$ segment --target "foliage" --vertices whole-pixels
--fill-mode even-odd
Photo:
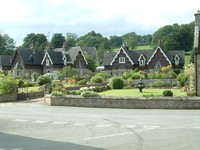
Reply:
[[[118,47],[122,46],[122,38],[123,37],[119,36],[113,35],[115,36],[110,36],[109,38],[110,40],[110,44],[112,48],[120,48]]]
[[[189,23],[191,24],[183,24],[181,25],[175,24],[171,26],[172,25],[167,25],[159,29],[153,34],[153,38],[152,45],[154,48],[157,46],[157,42],[160,40],[164,41],[163,42],[164,49],[169,50],[179,49],[188,51],[192,50],[193,43],[194,37],[194,22]]]
[[[99,95],[99,94],[93,91],[83,91],[81,94],[81,96],[88,97],[98,97]]]
[[[196,96],[196,91],[189,91],[188,93],[187,91],[187,96]]]
[[[86,85],[87,81],[88,80],[84,79],[79,81],[76,83],[79,85]]]
[[[54,33],[52,37],[51,42],[53,44],[54,48],[61,48],[62,47],[64,42],[65,42],[65,37],[60,33]]]
[[[62,92],[58,91],[54,91],[50,94],[53,96],[64,96],[64,94]]]
[[[94,76],[103,78],[103,80],[108,80],[106,79],[113,77],[111,75],[105,72],[102,72],[98,73]]]
[[[165,90],[164,92],[163,90],[163,94],[162,92],[163,96],[168,96],[172,97],[173,96],[173,92],[170,90]]]
[[[47,76],[42,75],[38,77],[37,82],[40,86],[41,85],[48,83],[51,83],[51,79]]]
[[[162,88],[164,87],[164,82],[162,82],[162,81],[157,79],[157,80],[154,81],[156,82],[150,83],[149,82],[148,87]]]
[[[74,68],[69,67],[71,66],[68,66],[64,67],[64,68],[60,70],[59,75],[60,73],[60,78],[63,79],[77,76],[79,75],[78,70]]]
[[[38,74],[34,72],[31,76],[32,81],[35,82],[37,81],[38,75]]]
[[[118,77],[114,77],[111,79],[110,86],[112,89],[123,89],[124,87],[124,82],[122,78]]]
[[[102,83],[103,82],[103,78],[99,76],[93,76],[90,81],[93,83]]]
[[[0,79],[0,93],[3,94],[12,94],[15,90],[17,86],[18,81],[12,77],[10,76],[7,76],[3,77],[3,79]]]
[[[185,85],[189,78],[189,75],[186,73],[181,73],[177,76],[176,80],[177,79],[181,87],[185,86]]]
[[[122,36],[123,42],[127,42],[128,45],[130,49],[133,49],[138,46],[137,35],[135,32],[129,32],[131,33],[127,33]]]
[[[66,41],[68,46],[71,47],[72,47],[76,46],[77,38],[77,34],[73,33],[67,33],[67,36]]]
[[[95,72],[96,70],[96,65],[95,61],[91,56],[87,55],[85,55],[85,57],[88,63],[87,66],[90,71]]]
[[[111,90],[111,87],[108,85],[104,86],[96,86],[94,90],[96,92],[102,92],[107,90]]]
[[[45,35],[44,34],[40,34],[30,33],[31,34],[27,34],[23,41],[23,43],[22,47],[29,48],[32,43],[33,43],[35,48],[38,49],[44,49],[46,45],[47,39]]]
[[[0,34],[0,55],[10,55],[14,54],[15,45],[14,40],[7,34],[3,34],[5,35]]]

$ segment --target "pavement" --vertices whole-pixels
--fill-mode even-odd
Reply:
[[[43,98],[18,102],[6,103],[0,103],[0,150],[82,150],[196,150],[200,149],[200,110],[179,110],[133,109],[115,109],[72,107],[48,106],[43,103]]]

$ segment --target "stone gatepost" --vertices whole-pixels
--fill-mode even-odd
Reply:
[[[194,36],[195,34],[194,41],[194,45],[195,53],[194,57],[196,58],[194,58],[195,64],[195,88],[196,96],[199,92],[200,94],[200,11],[199,9],[195,15],[195,31]]]

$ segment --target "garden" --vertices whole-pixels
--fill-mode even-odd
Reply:
[[[70,67],[65,67],[59,71],[45,75],[38,76],[37,73],[33,73],[31,76],[27,74],[23,77],[12,77],[11,73],[5,76],[1,71],[0,74],[0,94],[9,94],[14,92],[14,87],[18,87],[17,93],[21,93],[43,91],[47,94],[50,94],[55,96],[68,95],[81,95],[86,97],[99,96],[119,96],[142,97],[149,97],[172,96],[195,96],[194,87],[194,65],[191,65],[182,73],[178,70],[172,68],[172,66],[162,67],[162,69],[156,72],[150,73],[146,73],[136,68],[136,69],[126,72],[122,75],[113,77],[108,73],[102,72],[88,74],[84,76],[80,76],[78,70]],[[144,88],[141,93],[137,87],[139,81],[142,81],[144,84]]]

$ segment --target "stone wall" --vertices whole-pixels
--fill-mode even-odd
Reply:
[[[74,96],[70,95],[62,96],[54,96],[46,95],[45,98],[45,103],[52,106],[68,106],[85,107],[89,107],[110,108],[118,108],[139,109],[200,109],[200,98],[198,97],[152,97],[148,98],[142,97],[105,97],[105,96],[89,98],[85,98],[81,96]]]
[[[17,94],[17,98],[18,102],[20,100],[32,99],[37,98],[44,97],[44,91],[38,91],[40,92],[35,92],[25,93],[21,93]]]
[[[15,94],[0,94],[0,102],[12,102],[17,100],[17,95]]]

